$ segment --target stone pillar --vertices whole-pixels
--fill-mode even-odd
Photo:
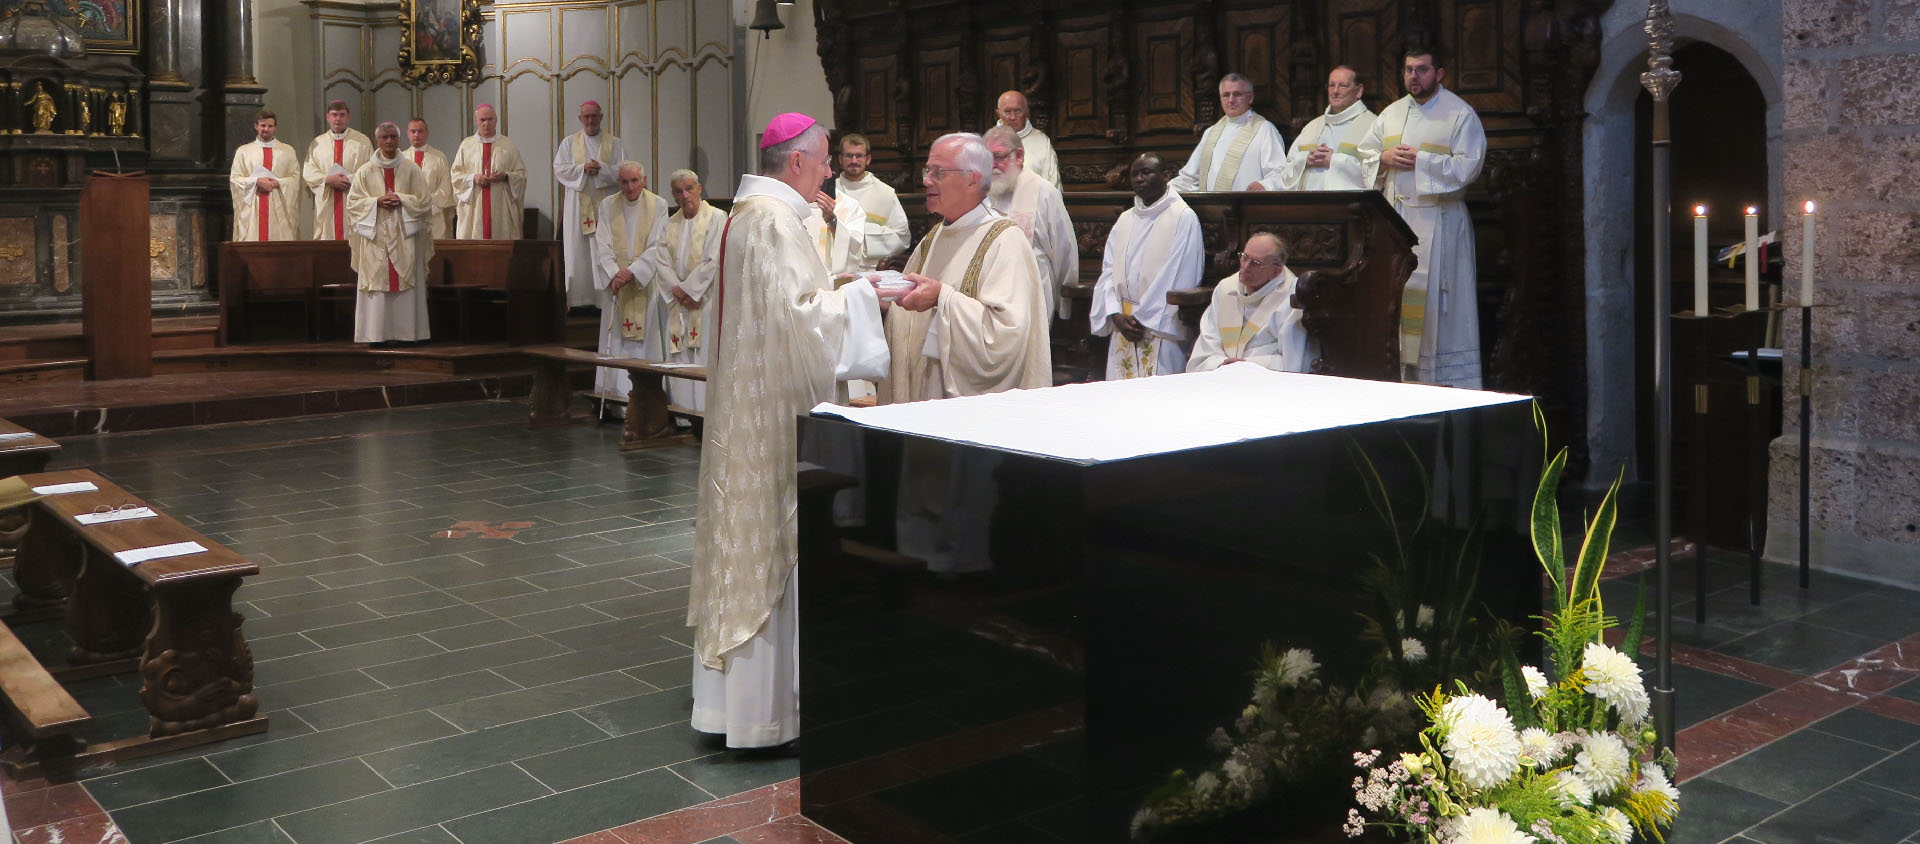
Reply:
[[[225,149],[245,143],[253,136],[252,124],[254,114],[263,106],[265,90],[258,82],[254,72],[253,33],[254,0],[220,0],[224,20],[225,67],[222,100]]]
[[[1781,214],[1787,295],[1797,298],[1801,270],[1800,203],[1810,199],[1819,203],[1815,272],[1812,385],[1811,558],[1816,569],[1857,575],[1920,589],[1920,412],[1920,373],[1911,364],[1920,358],[1920,301],[1912,287],[1920,275],[1920,196],[1911,187],[1920,182],[1920,101],[1911,96],[1910,80],[1920,71],[1920,57],[1910,46],[1920,35],[1920,4],[1874,2],[1880,12],[1870,16],[1865,3],[1835,5],[1831,0],[1784,0],[1783,12],[1784,86],[1784,207]],[[1784,321],[1784,436],[1773,443],[1770,479],[1768,558],[1778,561],[1798,561],[1799,319],[1795,313]]]
[[[148,45],[146,50],[150,80],[155,83],[166,84],[184,84],[185,80],[179,72],[177,41],[179,10],[177,0],[152,0],[148,6]]]

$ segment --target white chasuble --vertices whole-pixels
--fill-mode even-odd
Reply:
[[[646,337],[652,300],[655,262],[652,252],[658,244],[665,203],[657,196],[643,190],[637,200],[629,201],[620,193],[603,199],[598,212],[603,223],[594,234],[596,282],[601,301],[599,354],[609,357],[651,359]],[[596,375],[595,393],[625,400],[632,384],[625,370],[599,368]],[[622,269],[631,271],[635,279],[616,292],[611,290],[613,277]]]
[[[856,200],[849,196],[838,198],[835,204],[834,223],[829,226],[820,207],[811,203],[809,212],[803,223],[814,240],[822,260],[830,276],[861,271],[868,263],[865,253],[865,208]]]
[[[351,225],[347,235],[358,280],[355,317],[355,342],[413,341],[428,338],[428,312],[426,300],[427,262],[434,251],[431,230],[431,190],[422,171],[403,155],[386,160],[377,155],[355,173],[343,206]],[[393,208],[380,208],[378,200],[387,193],[397,196],[401,204]]]
[[[373,155],[373,147],[367,136],[350,127],[346,132],[338,134],[324,132],[314,138],[307,151],[303,170],[304,180],[314,197],[314,240],[344,240],[350,225],[344,204],[347,188],[333,189],[324,182],[330,175],[343,174],[351,178]]]
[[[936,306],[919,314],[897,307],[885,317],[892,361],[887,384],[880,385],[879,401],[886,404],[1052,386],[1050,323],[1038,267],[1026,238],[1015,223],[995,213],[984,202],[953,222],[936,225],[909,256],[908,269],[943,283]]]
[[[1090,327],[1095,336],[1111,336],[1105,378],[1109,380],[1185,372],[1187,331],[1175,308],[1166,301],[1170,290],[1199,287],[1205,259],[1198,217],[1176,192],[1168,190],[1157,202],[1146,206],[1136,196],[1134,206],[1122,213],[1109,234],[1091,307]],[[1110,318],[1115,315],[1130,315],[1144,325],[1149,333],[1137,344],[1113,329]]]
[[[836,197],[852,197],[866,210],[864,260],[858,271],[874,270],[880,261],[905,250],[910,242],[910,228],[907,216],[895,190],[869,173],[858,180],[850,180],[843,175],[836,179]]]
[[[773,179],[744,175],[723,234],[716,345],[710,351],[708,404],[702,444],[688,622],[695,630],[692,727],[703,732],[724,733],[730,747],[766,746],[789,741],[798,734],[797,643],[789,618],[797,600],[791,585],[798,558],[796,417],[834,395],[836,380],[879,377],[887,362],[877,296],[864,279],[834,289],[801,222],[807,203],[792,188]]]
[[[1376,116],[1359,100],[1340,112],[1322,114],[1306,125],[1296,139],[1283,167],[1279,185],[1269,186],[1279,190],[1310,191],[1339,190],[1362,190],[1367,188],[1362,171],[1358,144]],[[1322,144],[1333,150],[1329,163],[1323,167],[1308,167],[1307,160]]]
[[[237,147],[230,170],[230,190],[234,211],[233,241],[298,240],[297,218],[302,177],[300,164],[294,149],[282,141],[263,142],[256,141]],[[257,190],[258,179],[269,175],[279,182],[278,188],[264,195]]]
[[[420,168],[427,179],[432,195],[432,209],[430,215],[435,239],[451,238],[453,213],[456,203],[451,183],[450,164],[444,153],[430,146],[405,148],[401,154]]]
[[[455,237],[462,239],[510,240],[521,238],[522,210],[527,178],[524,164],[516,146],[505,135],[497,134],[488,140],[472,135],[462,141],[450,168],[450,179],[457,203],[458,214]],[[504,174],[508,179],[503,182],[485,181],[475,178],[486,174]]]
[[[1249,110],[1237,118],[1224,116],[1206,130],[1194,153],[1174,178],[1169,181],[1169,187],[1180,192],[1208,191],[1246,191],[1255,181],[1271,191],[1278,184],[1286,155],[1286,148],[1279,133],[1270,121]]]
[[[1424,383],[1478,389],[1481,385],[1476,256],[1472,222],[1465,200],[1466,189],[1481,172],[1487,141],[1479,117],[1465,101],[1442,87],[1423,105],[1406,96],[1384,109],[1359,144],[1364,183],[1378,186],[1419,239],[1413,249],[1417,264],[1405,287],[1402,300],[1401,357],[1404,378]],[[1383,152],[1403,143],[1417,149],[1415,167],[1408,171],[1383,167]]]
[[[661,360],[707,366],[717,310],[713,306],[712,288],[717,271],[721,234],[726,222],[726,214],[703,200],[692,220],[676,209],[668,215],[660,240],[661,248],[654,251],[654,301],[652,308],[657,315],[650,331],[650,357]],[[678,406],[705,411],[706,383],[684,379],[667,379],[668,400]],[[680,304],[671,292],[677,286],[700,307],[690,309]]]
[[[557,239],[562,241],[568,301],[570,308],[599,304],[594,265],[593,238],[596,229],[599,205],[606,197],[618,192],[618,165],[627,158],[624,145],[619,138],[606,133],[591,137],[582,130],[569,135],[557,144],[552,164],[555,180],[565,189],[558,211]],[[587,174],[586,165],[588,161],[599,162],[598,173]]]
[[[1244,291],[1237,273],[1220,281],[1214,288],[1210,306],[1204,314],[1187,372],[1213,371],[1234,358],[1282,372],[1308,372],[1317,353],[1317,343],[1312,342],[1303,323],[1304,313],[1293,307],[1291,301],[1298,279],[1289,269],[1249,295]]]
[[[1063,289],[1077,280],[1079,274],[1077,238],[1061,192],[1031,170],[1023,170],[1012,191],[1000,201],[989,195],[989,204],[1020,226],[1030,241],[1043,283],[1048,313],[1062,319],[1070,317],[1070,304]]]

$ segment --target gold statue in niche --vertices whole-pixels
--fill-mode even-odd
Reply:
[[[115,92],[108,104],[108,124],[110,134],[118,136],[124,133],[127,113],[127,109],[120,93]]]
[[[54,100],[48,93],[42,83],[36,83],[35,95],[26,103],[32,110],[32,122],[37,133],[49,133],[53,122],[57,114],[57,110]]]
[[[88,134],[91,128],[90,97],[83,93],[80,98],[80,105],[79,122],[72,134]]]

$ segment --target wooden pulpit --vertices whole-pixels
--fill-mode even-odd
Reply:
[[[82,312],[83,334],[88,357],[86,376],[90,381],[150,377],[153,372],[150,256],[149,179],[144,172],[119,174],[96,171],[89,175],[81,197],[79,220],[80,241],[84,248],[84,277],[82,281]]]

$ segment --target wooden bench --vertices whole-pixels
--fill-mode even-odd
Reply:
[[[91,723],[91,717],[81,706],[38,661],[8,627],[0,624],[0,693],[4,693],[18,726],[31,741],[37,752],[68,755],[78,748],[77,732]]]
[[[623,451],[695,442],[694,434],[678,432],[673,422],[676,417],[692,420],[702,419],[701,411],[670,405],[664,379],[669,377],[703,382],[707,380],[706,367],[629,358],[604,358],[591,351],[560,346],[530,346],[517,350],[534,358],[538,365],[532,390],[529,426],[537,428],[569,424],[573,395],[567,377],[568,370],[589,367],[609,367],[629,372],[631,385],[621,447]]]
[[[4,418],[0,418],[0,478],[42,471],[54,455],[62,448],[53,440],[28,430]]]
[[[91,481],[96,490],[48,495],[29,506],[30,523],[15,563],[16,603],[24,607],[65,605],[66,629],[74,643],[65,666],[54,667],[53,675],[75,679],[135,668],[142,676],[141,698],[150,715],[150,735],[75,749],[72,763],[89,764],[135,757],[226,738],[264,732],[268,723],[253,692],[253,661],[231,601],[243,578],[259,572],[256,564],[162,513],[146,518],[85,525],[78,518],[104,507],[147,506],[140,499],[88,469],[23,476],[34,487]],[[117,553],[185,542],[196,542],[206,550],[123,565]],[[7,765],[28,772],[52,756],[38,750],[7,755]]]

